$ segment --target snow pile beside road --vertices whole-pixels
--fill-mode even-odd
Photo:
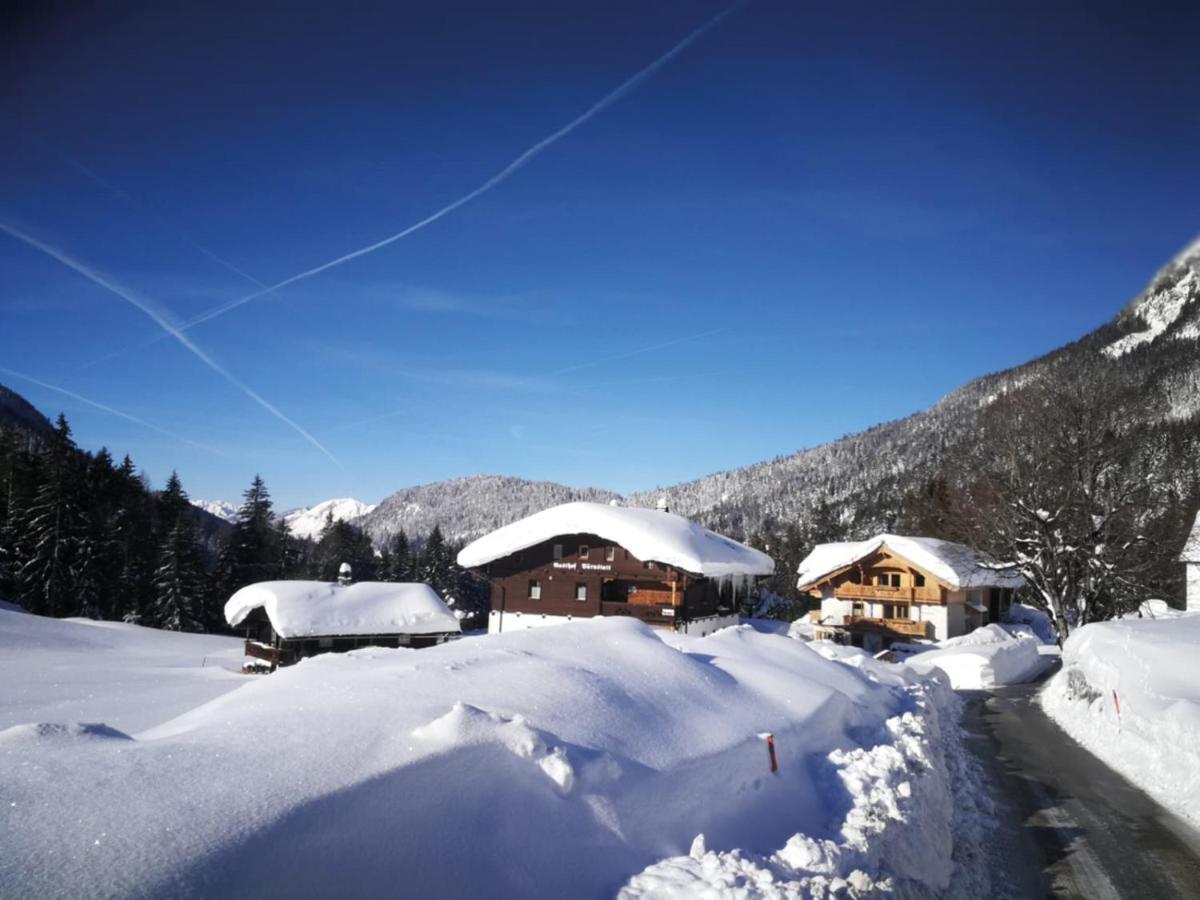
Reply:
[[[1021,625],[1028,627],[1031,633],[1037,637],[1043,644],[1057,644],[1057,632],[1048,615],[1044,611],[1017,603],[1013,603],[1003,617],[1003,624]]]
[[[927,673],[935,669],[942,670],[956,689],[989,689],[1000,685],[1024,683],[1034,680],[1047,670],[1049,659],[1039,654],[1040,641],[1030,633],[1021,632],[1011,633],[999,625],[991,623],[966,635],[940,642],[937,649],[913,655],[904,664],[917,671]]]
[[[771,854],[835,883],[861,869],[874,882],[918,885],[921,896],[933,895],[984,842],[953,818],[981,801],[971,795],[951,801],[951,788],[976,784],[958,775],[956,702],[944,685],[862,657],[833,662],[802,642],[740,626],[703,639],[663,634],[629,619],[597,619],[546,629],[465,640],[424,650],[370,648],[304,660],[149,730],[53,724],[52,713],[0,733],[4,804],[0,804],[5,864],[0,867],[1,896],[149,896],[346,895],[611,897],[628,879],[660,860],[684,856],[701,832],[714,853]],[[774,734],[780,770],[771,773],[763,731]]]
[[[844,792],[844,814],[831,831],[797,832],[769,856],[741,850],[707,850],[704,834],[697,835],[688,854],[658,862],[630,880],[618,896],[623,900],[711,897],[809,898],[884,893],[903,897],[988,896],[990,883],[982,851],[993,806],[982,789],[976,762],[962,744],[956,697],[941,682],[919,681],[910,674],[904,689],[913,707],[886,721],[875,745],[834,751],[816,764],[819,780]],[[904,683],[903,669],[876,661],[862,652],[819,641],[814,646],[890,684]]]
[[[1184,615],[1166,618],[1134,619],[1090,624],[1074,632],[1063,646],[1063,670],[1054,677],[1040,697],[1044,708],[1070,735],[1119,772],[1179,814],[1200,824],[1200,615]]]

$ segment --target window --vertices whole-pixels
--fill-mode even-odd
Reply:
[[[580,601],[587,601],[587,585],[584,583],[577,583],[575,587],[575,600]]]
[[[563,553],[563,544],[554,544],[553,547],[553,559],[557,561],[562,559]]]
[[[891,576],[891,586],[898,589],[901,585],[901,575],[898,573],[893,573]]]
[[[578,554],[579,558],[583,559],[587,559],[589,556],[590,550],[589,546],[585,545],[580,545],[578,550]]]
[[[919,573],[914,573],[914,583],[915,587],[925,587],[925,577]]]
[[[848,580],[852,583],[857,585],[862,583],[862,576],[860,571],[854,570],[856,571],[851,572]]]
[[[605,551],[605,560],[609,562],[615,561],[616,551],[614,546],[608,546]]]
[[[529,580],[529,599],[536,600],[541,599],[541,585],[539,580]]]
[[[883,605],[883,618],[890,619],[909,620],[909,606],[906,604],[893,604],[889,603]]]

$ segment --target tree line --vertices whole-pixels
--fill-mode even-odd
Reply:
[[[56,617],[83,616],[132,622],[178,631],[224,631],[223,603],[238,589],[254,582],[290,579],[335,580],[341,563],[351,564],[354,580],[425,581],[464,616],[465,629],[486,617],[488,585],[454,562],[460,548],[446,541],[437,526],[423,541],[411,541],[401,530],[378,550],[360,529],[329,517],[316,541],[290,535],[282,517],[276,515],[265,482],[257,475],[244,494],[237,521],[221,535],[206,534],[205,516],[193,507],[176,472],[161,491],[154,491],[127,454],[118,464],[106,448],[92,454],[77,447],[65,416],[60,415],[52,431],[39,442],[16,430],[0,430],[0,597],[35,613]]]

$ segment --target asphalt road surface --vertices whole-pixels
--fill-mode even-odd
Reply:
[[[999,824],[992,852],[995,898],[1084,898],[1088,900],[1200,898],[1200,834],[1067,736],[1041,709],[1034,698],[1040,684],[969,693],[964,721],[972,746],[992,780]]]

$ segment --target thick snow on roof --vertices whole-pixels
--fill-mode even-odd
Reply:
[[[237,626],[256,608],[263,607],[276,633],[285,639],[316,636],[403,634],[428,634],[460,631],[460,625],[456,617],[428,585],[369,582],[360,582],[345,586],[335,583],[312,581],[274,581],[250,585],[236,592],[225,604],[225,617],[230,626]]]
[[[1180,557],[1180,561],[1200,563],[1200,512],[1198,512],[1191,531]]]
[[[859,560],[884,547],[928,572],[956,589],[983,587],[1017,588],[1024,585],[1024,579],[1013,569],[997,568],[998,564],[987,556],[964,545],[931,538],[881,534],[864,541],[821,544],[814,548],[798,567],[798,586],[804,588],[832,573]]]
[[[687,572],[713,577],[729,575],[768,575],[774,571],[774,561],[765,554],[705,528],[683,517],[664,511],[587,502],[572,502],[548,509],[505,526],[471,543],[460,552],[457,562],[464,567],[481,566],[562,535],[585,534],[595,535],[619,545],[641,560],[663,563]]]

